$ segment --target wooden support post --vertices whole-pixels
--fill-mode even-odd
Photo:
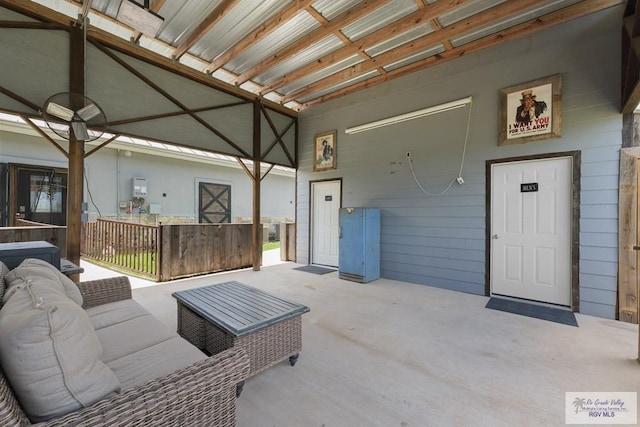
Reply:
[[[67,195],[67,230],[66,234],[67,246],[67,258],[76,265],[80,265],[80,257],[82,225],[81,220],[83,196],[84,142],[76,139],[72,132],[70,132]],[[85,54],[84,29],[78,25],[72,25],[70,29],[70,60],[69,64],[70,74],[70,93],[85,96]],[[78,274],[71,277],[78,282]],[[74,110],[83,107],[71,105]],[[72,102],[76,98],[72,96]]]
[[[260,203],[261,205],[261,175],[260,171],[261,161],[261,134],[260,130],[261,116],[261,108],[260,101],[258,98],[254,103],[253,117],[254,121],[253,138],[253,171],[252,175],[253,183],[253,225],[252,232],[253,254],[253,271],[259,271],[262,263],[262,241],[261,237],[262,231]]]

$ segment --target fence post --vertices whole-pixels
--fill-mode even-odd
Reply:
[[[158,231],[158,263],[159,267],[158,272],[160,282],[172,279],[171,278],[171,225],[160,225]]]

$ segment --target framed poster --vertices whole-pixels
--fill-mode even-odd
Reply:
[[[557,138],[561,136],[562,115],[561,110],[562,78],[561,73],[551,76],[505,88],[500,91],[499,124],[499,146],[522,143],[538,140]]]
[[[315,152],[314,171],[324,171],[337,168],[337,131],[335,130],[315,135],[315,147],[314,154]]]

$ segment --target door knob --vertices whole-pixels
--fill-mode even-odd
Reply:
[[[492,239],[496,240],[494,239],[499,239],[499,235],[498,234],[494,234],[492,237]]]

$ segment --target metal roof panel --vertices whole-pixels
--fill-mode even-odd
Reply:
[[[245,51],[238,55],[226,64],[225,68],[240,75],[250,68],[289,45],[320,26],[320,23],[306,11],[301,11],[293,18],[272,32]]]
[[[328,20],[330,20],[363,2],[363,0],[318,0],[312,4],[312,7],[324,17]]]
[[[275,0],[244,0],[237,3],[237,5],[226,14],[216,25],[214,30],[210,31],[201,38],[188,52],[207,60],[213,60],[234,45],[259,25],[282,9],[287,6],[287,2]]]
[[[386,65],[383,68],[387,71],[391,71],[408,65],[413,63],[430,57],[436,55],[445,51],[444,45],[440,44],[429,49],[415,54],[410,56]]]
[[[164,19],[164,23],[158,33],[157,38],[167,43],[177,46],[194,30],[204,17],[208,16],[219,4],[221,0],[206,1],[190,0],[185,0],[181,1],[167,1],[160,10],[160,14]]]
[[[397,47],[401,45],[431,33],[434,31],[432,26],[427,22],[423,24],[390,39],[385,40],[381,43],[365,50],[365,53],[371,56],[375,56]]]
[[[376,10],[362,18],[344,27],[341,32],[351,40],[354,41],[363,37],[383,27],[388,25],[397,20],[418,10],[415,0],[395,0]]]
[[[507,0],[477,0],[466,4],[440,16],[438,20],[441,25],[445,27],[462,20],[470,17],[473,15],[498,5],[505,2]]]
[[[357,54],[335,63],[319,71],[282,87],[277,90],[281,93],[286,94],[299,89],[331,75],[337,72],[352,66],[361,62],[363,62],[363,58]]]
[[[336,36],[332,34],[306,49],[286,60],[280,63],[254,78],[254,80],[262,84],[268,84],[275,79],[283,75],[285,75],[330,53],[344,46],[344,43]]]
[[[366,73],[344,81],[339,84],[330,87],[318,92],[312,94],[306,97],[300,98],[300,102],[306,102],[336,91],[340,89],[369,79],[377,76],[380,73],[376,70],[372,70]]]
[[[506,19],[496,21],[489,25],[481,28],[477,30],[452,39],[451,42],[454,47],[458,47],[497,32],[517,25],[563,8],[569,5],[578,3],[582,0],[549,0],[542,3],[534,8],[524,11],[516,16],[512,16]]]

